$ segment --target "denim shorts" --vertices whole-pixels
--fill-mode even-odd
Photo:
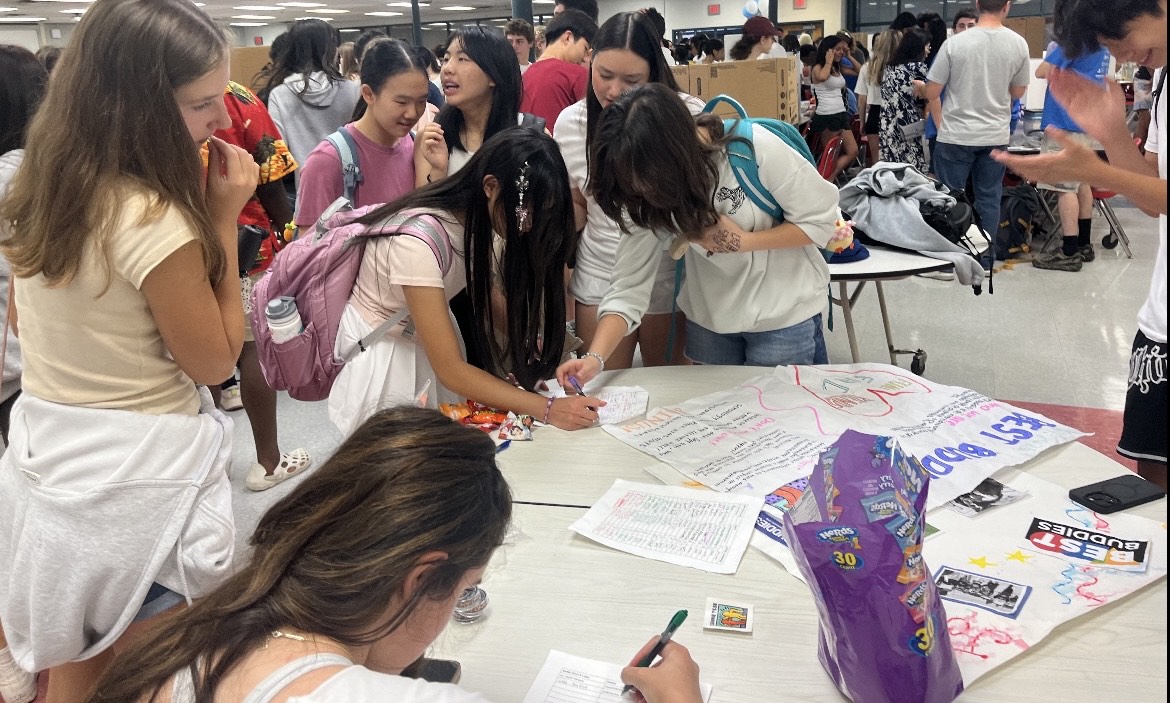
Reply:
[[[134,624],[154,617],[186,601],[184,596],[158,583],[152,583],[145,597],[142,605],[132,621]]]
[[[691,321],[687,321],[686,356],[695,362],[712,365],[740,365],[774,367],[780,365],[829,363],[823,334],[821,314],[817,315],[805,321],[782,329],[761,332],[719,333],[713,332]]]

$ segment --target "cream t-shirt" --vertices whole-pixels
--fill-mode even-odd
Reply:
[[[444,211],[420,209],[419,212],[433,215],[443,224],[454,254],[450,270],[444,275],[434,253],[429,244],[414,236],[381,236],[374,238],[366,244],[355,285],[349,301],[371,327],[376,327],[407,305],[402,286],[412,286],[444,288],[448,301],[467,286],[464,261],[464,229],[452,215]],[[405,322],[399,325],[398,332],[405,326]]]
[[[130,410],[150,414],[197,414],[200,404],[196,386],[171,357],[140,287],[148,274],[178,248],[198,237],[175,207],[166,207],[154,220],[143,223],[150,198],[139,190],[118,199],[122,204],[121,220],[104,245],[91,240],[86,246],[77,275],[67,284],[51,288],[41,275],[17,280],[15,290],[24,367],[23,384],[25,391],[43,400],[82,407]]]

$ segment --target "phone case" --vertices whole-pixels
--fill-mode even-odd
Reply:
[[[1134,474],[1127,474],[1118,477],[1071,489],[1068,494],[1071,500],[1100,514],[1108,514],[1134,507],[1162,498],[1167,494],[1154,484]]]

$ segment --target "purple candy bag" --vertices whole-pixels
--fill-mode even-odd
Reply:
[[[963,691],[962,677],[950,644],[945,612],[921,555],[928,474],[917,460],[903,452],[894,438],[847,431],[821,456],[809,480],[808,489],[784,518],[784,534],[816,601],[820,620],[819,659],[841,692],[857,703],[949,703]]]

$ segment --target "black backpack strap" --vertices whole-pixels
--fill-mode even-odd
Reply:
[[[543,132],[546,128],[546,119],[531,113],[521,112],[520,126],[527,127]]]

